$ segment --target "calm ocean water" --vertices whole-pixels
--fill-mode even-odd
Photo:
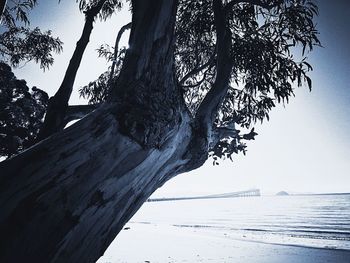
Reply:
[[[237,198],[156,202],[146,203],[132,219],[130,224],[143,224],[166,225],[181,228],[187,228],[200,234],[219,236],[228,238],[271,243],[326,248],[350,250],[350,193],[340,195],[316,195],[294,196],[272,196]]]

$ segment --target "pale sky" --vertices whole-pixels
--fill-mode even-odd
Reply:
[[[312,74],[313,84],[313,92],[309,92],[306,87],[296,90],[296,95],[286,107],[280,106],[271,112],[271,120],[256,128],[259,134],[254,141],[249,143],[247,156],[237,155],[233,163],[227,159],[218,166],[213,167],[210,159],[203,167],[187,174],[180,175],[169,182],[155,193],[156,196],[170,196],[218,193],[255,188],[260,188],[263,193],[273,193],[284,190],[294,193],[307,192],[350,192],[350,87],[348,79],[350,75],[350,29],[350,2],[343,0],[329,1],[319,0],[320,14],[318,23],[321,34],[320,38],[324,47],[316,50],[310,57],[314,70]],[[50,70],[43,73],[36,64],[29,63],[16,71],[17,77],[25,79],[30,87],[35,85],[53,95],[58,88],[76,43],[81,33],[84,17],[79,13],[76,1],[62,1],[59,5],[54,2],[41,0],[38,7],[32,14],[32,26],[38,25],[43,29],[52,29],[54,35],[59,36],[64,43],[64,53],[55,57],[55,64]],[[97,22],[77,76],[71,104],[81,104],[85,102],[78,97],[78,88],[94,79],[108,67],[105,60],[97,57],[96,48],[103,43],[114,44],[115,37],[120,27],[131,20],[127,6],[122,12],[118,13],[106,22]],[[127,44],[127,38],[122,42]]]

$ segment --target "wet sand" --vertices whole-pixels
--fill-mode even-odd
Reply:
[[[350,263],[350,250],[325,249],[263,243],[234,239],[229,237],[224,234],[220,236],[211,235],[204,231],[165,225],[161,225],[134,223],[129,223],[126,227],[131,229],[123,230],[110,246],[103,257],[99,259],[98,263],[139,263],[143,262],[158,263],[172,263],[185,262],[192,263],[196,262],[235,263],[325,263]]]

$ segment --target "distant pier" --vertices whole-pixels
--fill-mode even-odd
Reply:
[[[236,192],[232,192],[228,193],[211,195],[201,196],[183,197],[163,198],[151,198],[146,201],[148,202],[169,201],[187,200],[200,199],[207,199],[226,198],[246,197],[261,196],[260,191],[259,189],[251,189],[249,190]]]

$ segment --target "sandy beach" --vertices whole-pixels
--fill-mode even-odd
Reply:
[[[213,262],[222,263],[226,262],[263,263],[323,263],[327,262],[334,263],[350,263],[350,250],[326,249],[262,243],[258,242],[245,241],[244,238],[240,239],[234,239],[224,233],[222,236],[212,235],[205,231],[198,229],[192,229],[159,224],[138,223],[129,223],[123,231],[119,235],[101,258],[96,262],[101,263],[135,263],[148,262],[152,263],[203,262]]]

